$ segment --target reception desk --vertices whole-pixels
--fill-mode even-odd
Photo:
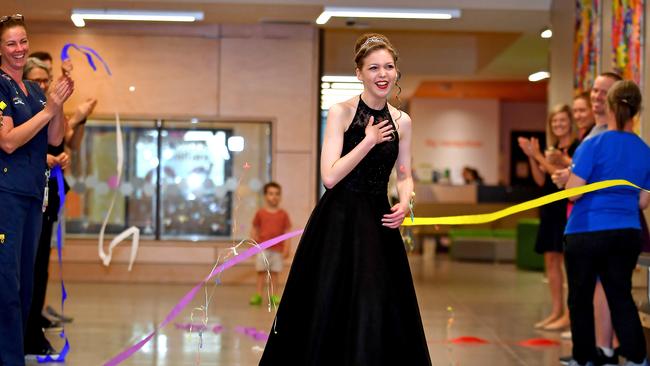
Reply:
[[[438,184],[416,183],[414,185],[414,189],[417,204],[432,203],[474,203],[478,202],[478,185],[458,185]]]
[[[468,215],[489,213],[501,210],[523,201],[534,198],[534,189],[490,186],[464,185],[451,185],[418,183],[413,187],[416,194],[416,201],[414,212],[416,217],[434,217]],[[435,244],[440,237],[448,235],[452,226],[446,225],[414,227],[412,230],[414,237],[422,247],[423,255],[427,257],[433,257],[435,252]],[[462,226],[468,228],[478,228],[494,230],[507,229],[516,230],[518,221],[522,219],[538,218],[538,209],[531,209],[486,224]]]

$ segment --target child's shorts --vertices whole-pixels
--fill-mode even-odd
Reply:
[[[271,250],[264,250],[263,252],[267,259],[269,264],[268,268],[263,258],[262,253],[257,254],[256,264],[255,267],[257,272],[264,272],[268,269],[272,272],[281,272],[283,268],[283,257],[282,253],[277,251]]]

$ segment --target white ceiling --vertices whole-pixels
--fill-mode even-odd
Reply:
[[[71,27],[70,15],[72,8],[100,8],[123,9],[203,11],[206,18],[195,27],[199,33],[201,27],[221,24],[298,23],[312,25],[326,6],[392,7],[415,8],[458,8],[462,11],[461,18],[447,21],[433,20],[353,19],[332,18],[324,27],[326,34],[339,31],[356,32],[372,30],[429,34],[434,38],[444,34],[456,34],[475,35],[477,44],[484,38],[504,39],[508,41],[492,49],[500,50],[481,61],[480,68],[467,75],[453,75],[438,69],[442,74],[424,73],[420,75],[412,71],[410,80],[404,80],[404,84],[411,84],[413,89],[423,80],[446,78],[525,80],[528,74],[546,68],[548,61],[548,41],[540,39],[538,35],[541,30],[550,24],[550,10],[551,0],[1,0],[0,15],[18,13],[25,15],[28,24],[34,28],[38,25],[45,27],[55,24]],[[93,27],[93,21],[88,21],[86,30],[102,32],[108,24]],[[481,47],[488,48],[491,41],[486,40]]]
[[[2,0],[2,13],[23,13],[28,20],[51,21],[69,21],[71,8],[96,8],[203,11],[205,15],[204,23],[214,24],[221,23],[295,22],[300,23],[313,23],[325,6],[395,7],[412,8],[459,8],[462,12],[461,18],[449,21],[421,20],[356,20],[355,26],[379,29],[482,32],[519,32],[526,33],[537,32],[549,23],[549,11],[551,0],[402,0],[398,2],[393,0],[221,0],[50,0]],[[347,19],[333,18],[324,28],[345,28]]]

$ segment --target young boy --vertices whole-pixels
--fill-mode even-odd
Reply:
[[[291,226],[290,220],[288,214],[282,209],[278,207],[281,199],[281,186],[275,182],[270,182],[264,185],[264,207],[257,211],[253,220],[251,236],[256,242],[260,243],[288,232]],[[275,245],[264,251],[264,254],[268,260],[273,290],[277,292],[277,279],[283,267],[283,260],[289,256],[290,252],[290,245],[286,240]],[[256,265],[257,277],[257,292],[250,298],[250,305],[261,305],[262,301],[262,295],[267,274],[267,267],[262,255],[262,253],[257,255]],[[271,295],[271,302],[276,306],[279,302],[279,297],[275,295]]]

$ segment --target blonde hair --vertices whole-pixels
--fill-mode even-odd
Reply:
[[[570,132],[572,140],[575,139],[575,133],[574,122],[572,113],[571,109],[568,105],[564,104],[560,104],[552,108],[548,115],[547,120],[547,147],[555,147],[559,142],[558,138],[552,132],[552,121],[555,116],[560,113],[566,113],[570,123]]]

